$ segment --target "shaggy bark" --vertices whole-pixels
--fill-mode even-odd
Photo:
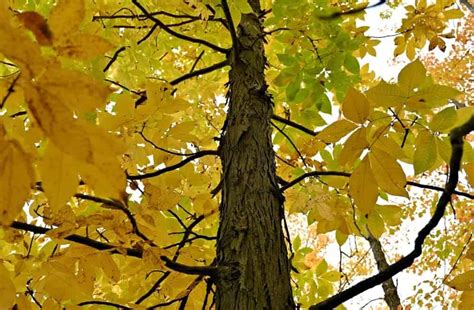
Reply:
[[[291,290],[289,261],[282,228],[283,208],[283,197],[279,190],[276,175],[270,123],[273,107],[271,99],[266,91],[267,87],[264,74],[265,63],[262,21],[257,17],[261,10],[258,1],[249,1],[255,13],[243,15],[238,28],[233,51],[229,57],[231,66],[228,99],[229,108],[220,149],[223,170],[222,181],[222,199],[220,207],[220,223],[217,244],[217,263],[220,270],[216,280],[216,303],[218,309],[295,309]]]

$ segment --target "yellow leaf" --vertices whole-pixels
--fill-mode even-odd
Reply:
[[[68,70],[61,68],[58,66],[49,66],[37,81],[37,85],[61,100],[61,102],[73,111],[94,111],[98,108],[104,108],[108,96],[111,92],[111,90],[104,82],[93,79],[92,77],[76,71]]]
[[[0,226],[8,226],[17,216],[21,212],[22,208],[29,196],[34,180],[34,175],[33,168],[31,164],[32,160],[28,154],[24,152],[22,148],[18,142],[13,140],[7,140],[4,129],[2,124],[0,124]]]
[[[460,291],[474,291],[474,270],[471,270],[457,276],[452,280],[446,284],[453,288]]]
[[[474,307],[474,291],[464,291],[461,295],[459,307],[459,310],[472,310]]]
[[[90,34],[78,34],[70,36],[65,40],[61,41],[56,47],[59,55],[68,57],[70,58],[86,60],[91,59],[98,56],[102,56],[108,51],[114,48],[114,46],[106,40],[99,36]]]
[[[334,122],[322,130],[317,136],[317,138],[327,143],[334,143],[338,141],[357,127],[357,125],[349,121],[343,119]]]
[[[41,174],[42,186],[48,199],[49,205],[51,207],[53,214],[59,211],[64,205],[75,193],[78,183],[78,178],[77,169],[73,160],[70,156],[62,152],[55,147],[53,143],[49,143],[44,156],[39,165],[39,169]]]
[[[8,271],[0,261],[0,309],[13,309],[13,305],[15,304],[16,296],[16,289]]]
[[[451,9],[443,12],[444,17],[447,19],[456,19],[461,18],[465,15],[464,14],[461,10],[457,9]]]
[[[456,97],[462,93],[454,88],[448,86],[440,85],[432,85],[422,89],[414,94],[410,99],[411,104],[417,102],[421,104],[425,104],[430,107],[433,108],[441,106],[447,103],[448,99],[452,99]]]
[[[366,97],[361,93],[355,89],[351,87],[348,91],[344,100],[342,104],[342,111],[345,117],[350,120],[355,122],[361,124],[368,118],[369,114],[370,105]]]
[[[420,131],[415,141],[414,163],[414,167],[415,175],[423,172],[430,169],[436,163],[437,155],[437,145],[434,136],[430,132],[426,130],[427,131]]]
[[[58,0],[55,5],[52,9],[49,18],[48,23],[52,32],[54,36],[54,41],[60,40],[66,38],[78,30],[80,25],[84,18],[85,14],[85,7],[84,0]]]
[[[363,127],[358,129],[353,133],[351,135],[344,144],[343,148],[340,154],[339,159],[340,164],[344,166],[348,164],[350,165],[359,158],[365,148],[369,146],[367,139],[367,128]]]
[[[369,154],[370,163],[376,180],[380,188],[389,194],[401,196],[408,197],[408,194],[405,189],[406,181],[406,177],[404,172],[400,165],[394,157],[378,148],[373,148]]]
[[[164,255],[166,256],[168,253],[162,249],[158,247],[149,247],[143,251],[143,258],[144,262],[154,269],[163,269],[165,268],[164,263],[160,257]]]
[[[349,180],[349,192],[355,203],[360,212],[364,214],[370,214],[374,207],[378,196],[377,182],[372,172],[368,156],[366,156],[358,166],[352,174]]]
[[[27,11],[28,12],[22,12],[16,15],[17,17],[27,29],[31,30],[35,36],[37,40],[40,45],[52,45],[52,34],[49,28],[45,18],[41,15],[35,12],[31,12]]]
[[[378,106],[385,107],[394,107],[398,106],[402,104],[406,101],[407,97],[403,95],[402,91],[398,85],[389,84],[382,80],[380,83],[368,90],[366,94],[368,99]]]
[[[32,40],[24,29],[15,25],[12,19],[12,15],[7,7],[8,2],[4,1],[0,1],[0,52],[9,59],[14,62],[18,62],[22,65],[27,65],[35,71],[43,70],[43,59],[41,56],[40,46],[34,42]],[[26,72],[22,72],[22,74],[27,74]]]
[[[474,261],[474,241],[471,241],[469,245],[469,247],[465,255],[465,259],[466,258],[470,260]]]
[[[474,187],[474,163],[465,163],[463,166],[463,168],[466,173],[467,177],[467,181],[468,181],[470,185]]]
[[[93,258],[98,267],[102,269],[105,275],[111,279],[112,281],[117,282],[120,280],[120,274],[121,276],[120,270],[112,257],[112,256],[107,253],[102,252],[96,253],[97,259]]]
[[[398,83],[403,90],[408,94],[414,89],[422,85],[426,78],[426,70],[420,60],[417,59],[413,62],[405,66],[400,72],[398,76]]]

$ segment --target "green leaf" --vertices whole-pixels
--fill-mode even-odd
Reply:
[[[451,107],[443,110],[434,115],[433,119],[432,120],[429,125],[432,130],[435,131],[446,132],[453,128],[456,123],[458,118],[457,115],[455,108]]]
[[[416,138],[415,143],[416,148],[414,154],[414,169],[416,175],[428,170],[433,167],[436,162],[437,156],[437,145],[435,141],[435,137],[428,131],[421,131]]]

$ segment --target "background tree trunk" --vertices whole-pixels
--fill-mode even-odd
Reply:
[[[220,148],[223,169],[222,184],[222,200],[220,208],[220,224],[217,243],[217,251],[218,267],[229,267],[227,272],[220,272],[217,282],[217,309],[290,309],[295,307],[291,290],[289,264],[282,228],[283,208],[283,197],[277,185],[270,123],[273,107],[272,101],[266,91],[267,87],[264,74],[265,61],[263,41],[263,28],[258,16],[260,9],[258,1],[250,1],[255,14],[243,14],[237,33],[239,43],[231,55],[230,87],[228,95],[229,109]]]

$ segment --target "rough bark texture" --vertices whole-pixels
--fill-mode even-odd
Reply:
[[[390,279],[382,283],[382,287],[384,291],[384,299],[387,304],[391,310],[397,310],[401,304],[399,296],[396,288],[392,279]],[[389,267],[383,251],[380,241],[371,235],[368,238],[379,272],[381,272]]]
[[[289,262],[282,229],[283,199],[277,184],[270,123],[273,106],[270,98],[266,91],[267,87],[264,74],[265,58],[264,54],[262,24],[258,17],[260,10],[258,1],[249,0],[256,14],[243,14],[237,33],[239,44],[230,57],[231,65],[228,100],[229,108],[220,150],[223,169],[222,184],[222,200],[220,208],[220,224],[217,243],[217,263],[220,271],[216,281],[217,288],[216,301],[218,309],[295,309],[291,291]]]

